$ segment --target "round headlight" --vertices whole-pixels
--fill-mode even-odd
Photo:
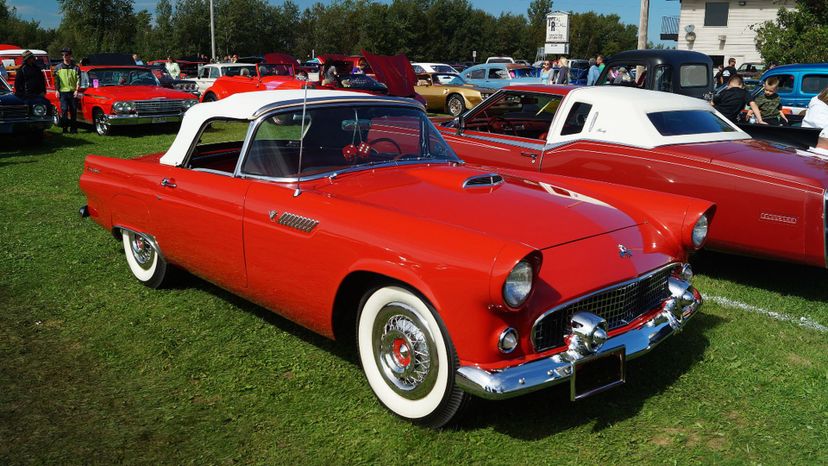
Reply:
[[[704,243],[706,239],[708,232],[709,221],[706,215],[702,215],[695,224],[693,228],[692,235],[692,240],[694,248],[700,248]]]
[[[32,111],[35,116],[45,116],[47,112],[47,108],[46,106],[41,104],[37,104],[32,107]]]
[[[183,104],[184,109],[188,109],[192,107],[197,104],[197,100],[185,100]]]
[[[514,308],[523,304],[531,292],[533,280],[533,267],[529,262],[522,260],[510,272],[503,286],[503,297],[507,305]]]

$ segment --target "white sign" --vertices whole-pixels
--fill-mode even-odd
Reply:
[[[475,58],[476,60],[477,53],[477,52],[478,51],[474,50],[472,55],[474,60]]]
[[[564,12],[555,12],[547,14],[546,43],[569,43],[569,14]]]
[[[544,49],[544,55],[569,55],[569,43],[546,43]]]

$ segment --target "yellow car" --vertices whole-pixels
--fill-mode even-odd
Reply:
[[[438,113],[446,113],[456,116],[475,106],[494,93],[495,89],[482,88],[469,83],[457,74],[453,73],[429,73],[417,75],[418,81],[415,87],[416,92],[424,97],[427,103],[427,111]]]

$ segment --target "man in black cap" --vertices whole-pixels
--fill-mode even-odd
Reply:
[[[34,96],[45,96],[46,90],[46,81],[43,72],[36,62],[32,51],[25,50],[22,55],[23,65],[18,70],[15,79],[15,95],[21,98],[26,98]]]
[[[72,52],[70,48],[65,48],[61,51],[63,60],[60,64],[55,67],[54,72],[55,87],[56,93],[60,100],[61,116],[61,125],[65,134],[71,125],[71,133],[77,133],[77,101],[80,79],[80,69],[72,59]]]

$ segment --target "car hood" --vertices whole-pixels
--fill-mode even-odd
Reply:
[[[89,96],[97,96],[110,98],[114,100],[144,100],[167,99],[193,99],[192,95],[188,93],[158,86],[106,86],[108,87],[88,88],[84,91],[84,95]]]
[[[536,249],[543,249],[634,226],[638,223],[627,214],[599,200],[562,188],[517,177],[504,176],[504,182],[491,187],[463,187],[464,182],[472,177],[484,175],[489,172],[462,166],[434,164],[381,168],[343,174],[318,188],[323,194],[450,225],[508,241],[516,241]]]
[[[403,54],[392,56],[374,55],[362,49],[362,55],[367,61],[376,76],[378,81],[384,84],[388,87],[388,95],[403,97],[412,97],[416,94],[414,87],[417,81],[416,75],[407,57]]]
[[[0,95],[0,105],[22,105],[26,103],[21,99],[12,93],[9,93]]]
[[[681,157],[692,158],[705,157],[712,164],[769,177],[822,188],[828,184],[828,160],[783,145],[779,145],[757,140],[746,139],[742,140],[678,145],[661,148],[660,152],[673,154]]]

